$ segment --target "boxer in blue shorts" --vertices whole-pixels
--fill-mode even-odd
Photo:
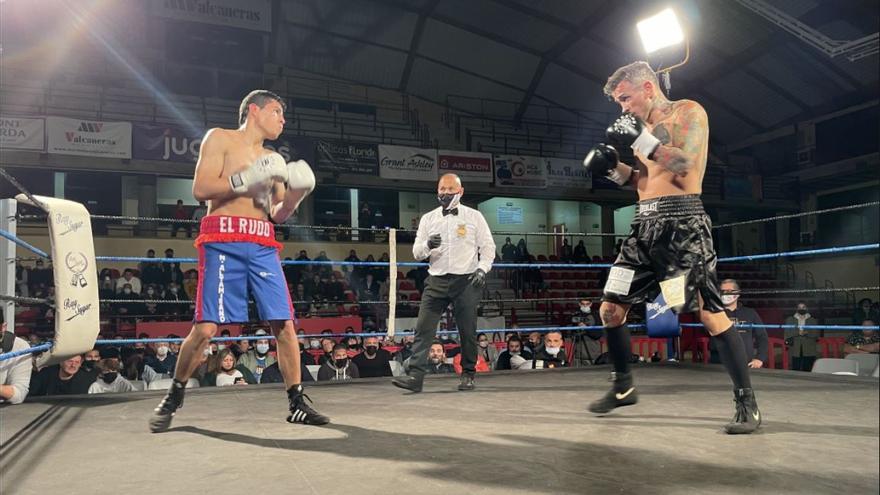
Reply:
[[[210,129],[203,139],[193,181],[193,194],[196,200],[209,202],[208,214],[202,219],[200,234],[197,239],[199,283],[197,290],[194,326],[182,345],[178,356],[173,383],[149,421],[150,431],[157,432],[167,430],[175,413],[183,404],[185,385],[199,365],[200,357],[221,324],[248,322],[248,292],[255,298],[260,318],[268,321],[277,342],[277,360],[286,385],[289,402],[288,422],[315,425],[324,425],[330,420],[308,405],[301,384],[300,350],[293,322],[293,308],[279,258],[280,243],[275,240],[273,223],[283,223],[315,187],[315,178],[308,164],[302,160],[286,163],[281,155],[264,148],[264,141],[277,139],[284,128],[284,103],[280,97],[268,91],[257,90],[248,94],[241,103],[238,129]]]

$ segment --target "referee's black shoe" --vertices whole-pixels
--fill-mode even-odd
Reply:
[[[459,384],[457,388],[460,391],[471,391],[475,389],[474,375],[467,373],[462,373]]]
[[[392,384],[397,387],[409,390],[414,393],[418,393],[422,391],[423,385],[423,376],[403,375],[392,378]]]
[[[604,396],[600,399],[589,404],[588,408],[590,412],[598,414],[605,414],[616,408],[636,404],[638,401],[638,396],[634,386],[631,373],[620,373],[612,372],[612,377],[613,385],[611,390]]]

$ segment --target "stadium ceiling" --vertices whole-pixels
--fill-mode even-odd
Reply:
[[[763,3],[756,0],[656,2],[652,1],[516,0],[274,0],[275,29],[270,39],[272,62],[369,85],[390,88],[442,103],[452,94],[507,101],[511,120],[545,118],[547,105],[584,112],[615,112],[619,110],[602,95],[603,82],[614,69],[631,61],[644,58],[634,22],[671,4],[683,18],[690,43],[690,61],[672,73],[672,99],[691,98],[703,103],[709,113],[714,140],[732,144],[754,135],[878,97],[878,54],[863,55],[853,61],[845,56],[833,57],[808,42],[782,22],[756,11]],[[877,0],[774,0],[770,4],[780,16],[831,40],[857,40],[876,33],[880,18]]]

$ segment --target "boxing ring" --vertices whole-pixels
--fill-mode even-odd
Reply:
[[[168,488],[180,493],[203,491],[237,493],[258,487],[273,493],[355,494],[414,492],[419,493],[630,493],[639,491],[713,493],[876,493],[880,487],[880,395],[877,378],[802,373],[776,369],[752,370],[752,379],[765,422],[757,434],[741,437],[724,435],[719,429],[732,414],[729,379],[721,366],[698,363],[642,363],[633,367],[641,398],[639,405],[598,418],[586,412],[586,403],[607,391],[609,366],[553,370],[480,373],[476,392],[455,392],[456,375],[428,377],[423,394],[404,394],[385,378],[307,384],[319,410],[333,419],[326,427],[293,426],[283,421],[286,406],[281,385],[192,389],[169,431],[150,435],[145,422],[165,391],[148,391],[119,394],[33,398],[24,403],[0,409],[0,492],[4,493],[44,493],[102,491],[145,494]],[[878,250],[878,243],[822,249],[722,258],[719,263]],[[398,267],[422,265],[395,261],[395,231],[389,232],[390,262],[284,261],[285,265],[381,266],[396,274]],[[496,263],[495,269],[607,269],[608,263]],[[195,258],[155,258],[96,256],[96,262],[195,263]],[[515,329],[519,332],[601,331],[600,327],[546,326]],[[49,257],[8,230],[0,230],[2,238],[41,257]],[[393,310],[397,305],[393,289],[387,301],[358,301],[389,306],[389,334],[394,335]],[[51,342],[23,351],[0,354],[0,360],[54,349]],[[95,345],[116,345],[174,339],[95,340]],[[849,332],[853,326],[817,325],[808,327],[832,332]],[[26,305],[48,302],[5,295],[0,299]],[[826,288],[827,292],[875,290],[879,287]],[[509,328],[480,329],[489,334],[511,332]],[[634,348],[646,342],[634,338]]]
[[[3,409],[0,447],[3,494],[85,493],[105,490],[120,493],[153,493],[163,485],[179,493],[239,493],[257,488],[269,493],[345,494],[430,493],[694,493],[717,494],[762,493],[878,493],[878,380],[759,369],[751,375],[766,421],[757,435],[726,436],[718,429],[731,415],[728,379],[721,366],[660,364],[634,368],[642,400],[638,406],[602,418],[585,413],[586,402],[607,391],[607,367],[521,372],[495,372],[479,377],[477,390],[467,393],[454,392],[456,376],[429,376],[423,393],[407,397],[382,378],[339,384],[318,383],[309,392],[333,421],[326,428],[294,426],[283,421],[285,402],[281,385],[192,389],[170,430],[158,435],[147,432],[146,419],[164,391],[43,399]]]

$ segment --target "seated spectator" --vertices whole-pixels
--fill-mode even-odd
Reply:
[[[346,344],[340,343],[333,346],[331,359],[325,360],[318,372],[318,381],[344,381],[359,378],[359,368],[348,356],[348,350]]]
[[[874,322],[880,321],[880,315],[877,310],[876,306],[872,304],[872,300],[869,298],[864,298],[859,301],[852,318],[852,323],[856,325],[861,325],[863,321],[867,320],[876,321]]]
[[[524,343],[526,349],[528,349],[533,355],[540,351],[543,346],[543,340],[540,332],[530,332],[527,338],[527,342]]]
[[[519,336],[514,334],[509,337],[507,343],[507,349],[499,354],[495,368],[497,370],[504,370],[519,369],[527,363],[530,368],[533,359],[533,355],[529,349],[524,348],[523,343]]]
[[[562,262],[571,262],[573,257],[572,248],[567,238],[564,238],[562,246],[559,249],[559,257]]]
[[[566,367],[569,365],[565,351],[563,338],[561,332],[555,331],[551,331],[544,335],[543,345],[534,355],[532,369],[542,369]]]
[[[235,356],[230,350],[226,349],[219,352],[217,357],[213,362],[205,376],[204,380],[206,386],[218,386],[216,387],[236,385],[256,384],[256,381],[250,370],[242,366],[237,365]]]
[[[17,357],[8,359],[0,362],[0,404],[20,404],[29,393],[32,367],[32,357],[29,353]],[[0,310],[0,353],[4,353],[24,350],[30,347],[24,339],[17,337],[8,328],[2,307]]]
[[[193,210],[191,219],[197,222],[201,222],[201,221],[207,214],[207,207],[205,201],[199,201],[198,205]],[[200,226],[200,223],[196,223],[194,226],[197,232]]]
[[[818,354],[818,344],[819,332],[815,330],[807,330],[802,327],[814,325],[818,323],[811,315],[808,310],[805,302],[798,302],[795,314],[785,319],[785,326],[793,325],[797,328],[785,328],[784,333],[784,343],[789,350],[790,362],[790,369],[800,371],[811,371]]]
[[[152,368],[145,364],[144,359],[144,348],[123,348],[121,352],[122,366],[120,371],[125,379],[132,381],[142,381],[147,385],[160,377]]]
[[[192,238],[192,224],[186,221],[192,217],[187,211],[182,200],[178,198],[173,216],[178,221],[172,223],[171,233],[171,237],[177,237],[177,233],[180,229],[184,229],[188,238]]]
[[[138,277],[134,276],[133,270],[129,268],[126,268],[123,273],[122,277],[116,280],[115,287],[115,291],[117,294],[122,293],[126,284],[128,284],[133,294],[141,294],[142,290],[142,282]]]
[[[735,279],[726,279],[721,282],[720,287],[725,312],[730,321],[738,323],[736,329],[744,345],[749,368],[762,368],[769,359],[768,354],[769,342],[765,327],[739,326],[743,324],[763,325],[763,322],[755,310],[739,303],[740,286]],[[714,336],[710,340],[710,362],[715,363],[721,363],[715,344],[716,340]]]
[[[379,348],[378,338],[374,337],[366,337],[364,340],[364,351],[353,358],[353,362],[357,365],[359,371],[360,377],[366,378],[386,376],[392,376],[392,372],[390,366],[391,355],[388,351]]]
[[[190,270],[185,273],[183,284],[182,284],[184,292],[188,300],[196,300],[197,293],[198,279],[198,272],[194,270]]]
[[[360,258],[357,256],[356,252],[353,248],[349,253],[348,257],[347,257],[342,261],[349,262],[361,262]],[[342,265],[342,273],[347,273],[351,271],[353,265]]]
[[[57,365],[49,366],[33,373],[28,396],[70,395],[77,394],[86,394],[90,386],[95,380],[97,373],[88,372],[81,369],[82,361],[82,356],[77,355]]]
[[[475,371],[479,373],[483,373],[491,371],[491,365],[484,359],[482,355],[478,354],[477,359],[475,366]],[[452,365],[455,372],[460,375],[462,373],[463,369],[461,365],[462,354],[459,352],[453,359]]]
[[[394,357],[398,362],[403,363],[411,357],[413,353],[412,347],[414,342],[414,335],[407,335],[402,338],[400,345],[400,348]]]
[[[247,339],[241,339],[229,348],[237,358],[242,355],[248,352],[251,348],[251,341]],[[241,335],[244,336],[244,334]]]
[[[133,385],[124,377],[120,373],[121,366],[120,365],[121,355],[119,349],[112,347],[106,347],[101,349],[100,360],[97,366],[99,373],[95,382],[91,384],[88,390],[88,394],[128,392],[134,391]]]
[[[865,328],[864,330],[858,331],[854,331],[847,339],[844,349],[844,355],[855,354],[877,353],[880,352],[880,335],[875,329]],[[860,323],[864,327],[872,327],[878,324],[872,320],[865,320]]]
[[[176,356],[170,351],[170,347],[167,342],[159,342],[155,348],[155,355],[150,355],[145,357],[145,364],[149,366],[159,374],[162,375],[173,376],[175,365],[176,367]],[[165,338],[164,336],[159,338]]]
[[[314,360],[317,365],[323,365],[327,362],[333,360],[333,349],[335,348],[335,344],[332,339],[326,338],[321,340],[321,348],[323,353]]]
[[[260,383],[283,383],[284,381],[277,361],[263,370]],[[307,358],[304,352],[301,352],[300,358],[301,368],[301,382],[311,382],[315,380],[305,363]]]
[[[102,358],[98,349],[92,349],[83,354],[82,370],[93,372]]]
[[[347,346],[350,354],[359,352],[363,350],[363,347],[361,338],[353,335],[351,335],[344,339]]]
[[[490,343],[488,335],[484,333],[480,333],[477,338],[478,346],[477,352],[479,358],[482,358],[485,363],[489,366],[489,369],[494,369],[499,353],[496,347]]]
[[[270,347],[270,343],[269,339],[260,339],[255,341],[254,349],[252,349],[238,357],[238,365],[246,368],[251,371],[257,383],[261,383],[261,376],[265,368],[277,361],[276,358],[269,355]],[[268,336],[267,331],[260,329],[256,331],[255,335],[260,336]]]
[[[444,346],[440,341],[435,340],[432,344],[429,350],[427,374],[440,374],[455,373],[456,371],[453,365],[447,363],[447,358]]]
[[[157,262],[141,262],[138,266],[140,273],[140,279],[143,287],[154,285],[153,286],[162,284],[163,280],[161,265]],[[148,249],[146,253],[146,258],[152,259],[156,257],[154,249]]]
[[[140,295],[134,291],[131,285],[127,283],[123,285],[121,293],[117,295],[117,299],[126,301],[117,303],[112,306],[115,310],[115,314],[120,317],[120,321],[135,323],[137,317],[143,314],[146,308]]]
[[[181,344],[181,342],[177,341],[181,339],[181,337],[175,334],[168,334],[168,339],[175,339],[168,342],[169,349],[172,354],[176,357],[179,353]]]

